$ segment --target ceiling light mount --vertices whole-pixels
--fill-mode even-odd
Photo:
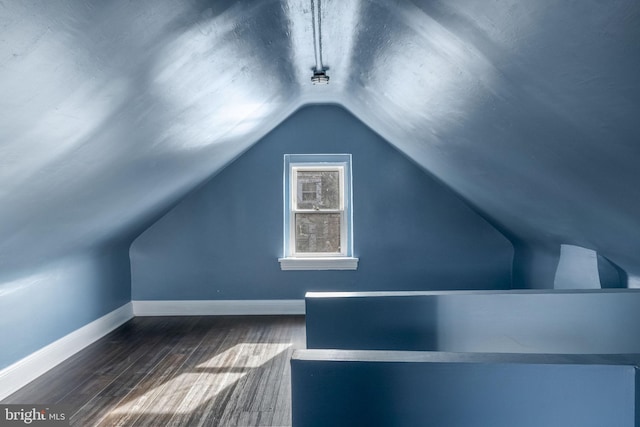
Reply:
[[[314,72],[311,78],[311,82],[315,85],[316,84],[328,84],[329,82],[330,77],[328,76],[324,70],[314,70]]]

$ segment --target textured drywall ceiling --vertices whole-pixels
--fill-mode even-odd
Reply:
[[[321,0],[323,62],[331,79],[329,86],[312,86],[309,81],[315,61],[310,0],[254,1],[97,1],[63,0],[52,2],[7,0],[0,2],[0,269],[8,271],[116,239],[130,239],[186,192],[227,164],[300,106],[310,102],[338,102],[462,196],[514,240],[557,246],[568,243],[592,249],[626,269],[630,276],[640,276],[640,124],[640,4],[637,0],[583,1],[468,0],[392,1]]]

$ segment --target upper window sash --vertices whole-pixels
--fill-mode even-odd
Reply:
[[[340,212],[345,210],[345,197],[344,165],[313,165],[306,164],[296,166],[292,164],[291,171],[291,196],[291,210],[298,212],[314,212],[318,211],[331,212]],[[316,196],[315,200],[305,200],[305,196],[309,195],[315,191],[316,195],[318,190],[322,191],[322,183],[315,185],[316,189],[305,188],[304,184],[300,185],[304,178],[300,177],[301,173],[306,173],[310,175],[315,172],[325,172],[329,173],[334,172],[337,174],[338,178],[336,185],[338,193],[337,202],[335,205],[329,202],[325,206],[318,202],[320,198]],[[315,182],[307,182],[307,184],[315,184]]]

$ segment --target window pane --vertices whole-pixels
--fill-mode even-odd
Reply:
[[[296,175],[297,183],[297,209],[340,209],[340,192],[339,171],[298,171]]]
[[[296,223],[295,230],[296,252],[329,252],[336,253],[340,252],[340,214],[334,213],[296,213],[295,218]]]

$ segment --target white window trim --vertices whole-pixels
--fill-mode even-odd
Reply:
[[[346,257],[323,257],[319,258],[303,257],[291,257],[279,258],[279,262],[282,270],[357,270],[359,259],[355,257]]]
[[[353,256],[353,219],[351,173],[351,154],[328,154],[304,155],[286,154],[285,161],[284,197],[285,201],[284,224],[285,233],[284,238],[284,256],[278,259],[282,270],[356,270],[359,259]],[[340,208],[334,211],[341,214],[340,253],[295,253],[295,213],[302,212],[316,212],[316,210],[297,209],[297,181],[294,174],[301,170],[337,170],[340,174]],[[335,210],[322,209],[322,212],[330,213]]]

